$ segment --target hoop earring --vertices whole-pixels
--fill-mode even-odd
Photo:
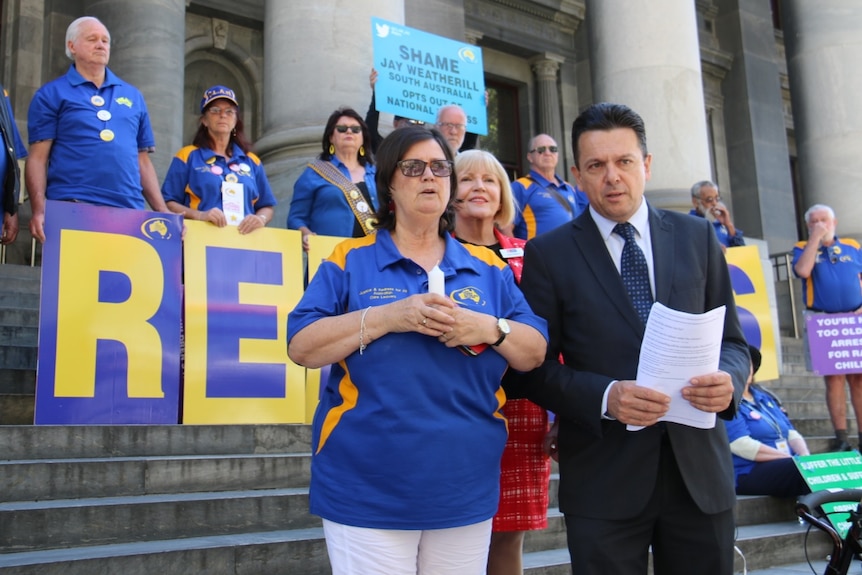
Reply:
[[[332,144],[330,144],[329,149],[329,155],[334,155],[335,151],[334,145]]]
[[[364,146],[360,146],[359,153],[360,157],[364,157],[365,155],[365,151]]]

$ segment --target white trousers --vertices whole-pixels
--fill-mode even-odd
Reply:
[[[394,530],[351,527],[323,519],[323,525],[327,548],[333,575],[485,575],[492,524],[492,520],[461,527],[435,530]]]

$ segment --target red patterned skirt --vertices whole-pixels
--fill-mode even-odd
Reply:
[[[520,531],[544,529],[547,525],[548,495],[550,468],[550,458],[542,452],[542,444],[548,429],[547,411],[526,399],[508,400],[502,410],[508,421],[509,434],[501,462],[500,498],[498,511],[493,520],[493,531]]]

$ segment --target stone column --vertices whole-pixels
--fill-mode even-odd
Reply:
[[[794,220],[793,185],[791,176],[783,96],[781,92],[781,55],[777,50],[769,0],[717,0],[718,16],[715,23],[716,35],[722,46],[732,58],[730,67],[721,83],[725,106],[723,125],[727,140],[726,146],[729,169],[729,185],[720,181],[722,196],[732,195],[732,208],[735,225],[749,237],[758,237],[766,240],[772,253],[791,250],[798,237]]]
[[[561,121],[561,111],[558,81],[558,76],[561,64],[566,60],[561,56],[547,53],[531,60],[531,68],[537,80],[536,106],[538,125],[537,133],[544,133],[550,136],[561,146],[565,147]]]
[[[690,209],[690,187],[695,181],[710,177],[710,164],[696,19],[696,3],[691,0],[656,0],[649,2],[633,2],[629,0],[587,0],[586,14],[592,52],[591,65],[594,102],[608,101],[627,105],[644,118],[649,151],[653,155],[651,180],[647,184],[647,198],[656,206],[684,210]]]
[[[273,224],[284,228],[295,181],[309,160],[321,153],[321,140],[327,117],[336,109],[343,106],[353,107],[363,118],[372,98],[368,80],[373,63],[371,21],[372,16],[398,23],[404,22],[403,0],[370,0],[348,3],[332,0],[320,0],[313,2],[288,2],[281,0],[267,0],[265,7],[264,45],[265,49],[264,77],[264,135],[256,144],[278,203]]]
[[[862,204],[859,200],[862,169],[859,158],[862,153],[862,118],[859,113],[859,96],[862,91],[862,76],[857,72],[862,57],[862,4],[855,0],[819,0],[813,3],[802,0],[786,0],[782,3],[784,33],[792,102],[800,178],[804,209],[816,203],[824,203],[832,207],[837,214],[839,235],[862,239]]]
[[[112,45],[109,66],[113,72],[139,89],[144,95],[156,141],[156,151],[151,158],[160,181],[164,178],[173,156],[182,145],[185,36],[185,0],[86,0],[83,13],[95,16],[103,22],[111,34]]]

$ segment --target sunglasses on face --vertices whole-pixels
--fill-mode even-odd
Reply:
[[[219,116],[223,115],[227,117],[234,117],[236,114],[236,110],[232,108],[227,108],[223,109],[218,107],[211,107],[206,110],[208,115],[215,116]]]
[[[344,125],[336,125],[335,128],[336,131],[343,134],[350,130],[354,134],[359,134],[362,130],[361,126],[357,125],[348,126]]]
[[[410,159],[396,162],[405,177],[421,177],[425,172],[426,166],[430,166],[432,174],[439,177],[446,177],[451,175],[453,168],[453,162],[448,160],[434,160],[427,162],[417,159]]]
[[[558,146],[554,145],[551,146],[540,146],[531,150],[530,149],[530,153],[534,153],[543,154],[547,151],[551,153],[558,153]]]

